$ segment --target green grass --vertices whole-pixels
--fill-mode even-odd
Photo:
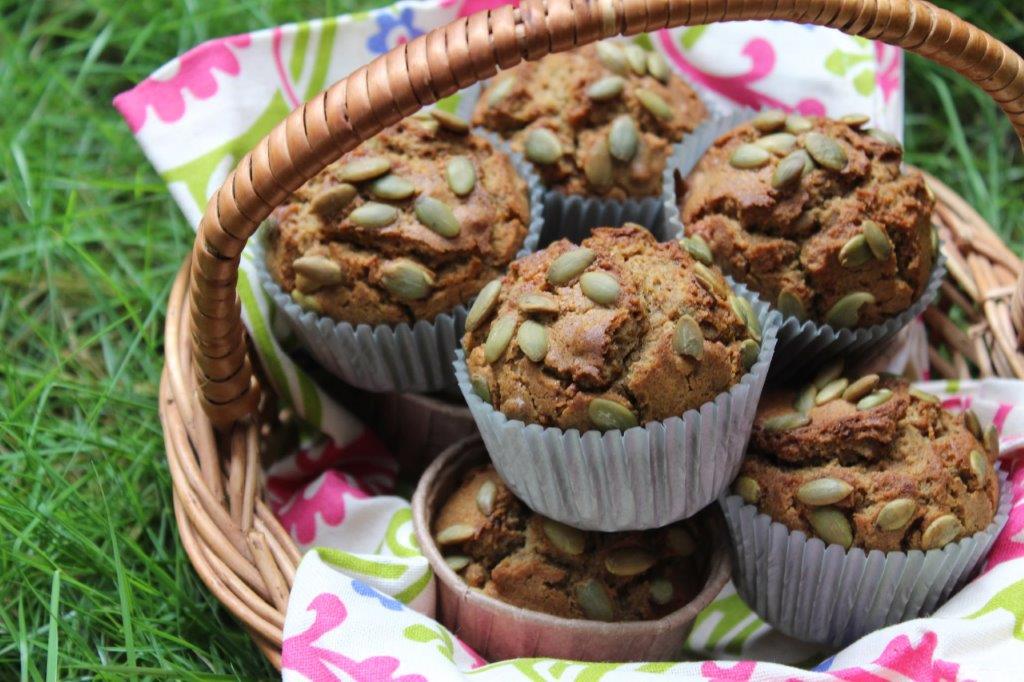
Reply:
[[[0,362],[0,679],[45,680],[76,678],[268,678],[274,674],[231,617],[216,603],[193,572],[176,536],[155,400],[162,360],[162,320],[170,283],[191,242],[191,232],[110,104],[111,98],[178,53],[207,38],[298,19],[383,4],[370,0],[325,3],[179,0],[117,0],[0,2]],[[936,173],[969,199],[1019,251],[1024,239],[1023,166],[1017,142],[998,110],[962,80],[919,59],[909,60],[909,160]],[[1022,49],[1024,26],[1004,1],[944,3]]]

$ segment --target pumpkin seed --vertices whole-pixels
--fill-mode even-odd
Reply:
[[[897,147],[902,150],[902,145],[896,136],[886,131],[876,128],[872,128],[867,130],[868,135],[883,142],[888,145]]]
[[[303,293],[310,294],[314,293],[325,286],[308,278],[300,273],[296,273],[294,280],[295,290]]]
[[[433,119],[429,114],[429,112],[421,111],[409,118],[415,119],[421,127],[428,131],[433,135],[436,134],[440,127],[436,120]]]
[[[938,404],[942,401],[936,396],[912,387],[908,391],[909,394],[922,401],[934,404]]]
[[[761,425],[764,430],[771,432],[785,431],[805,426],[811,422],[807,415],[796,412],[791,412],[778,415],[765,419]]]
[[[888,259],[894,248],[892,243],[885,231],[878,223],[870,220],[865,220],[862,224],[864,236],[871,252],[877,260],[884,261]]]
[[[930,241],[931,251],[934,256],[938,254],[940,247],[940,243],[937,229],[933,228],[930,234]]]
[[[762,167],[768,163],[771,157],[770,153],[766,150],[754,144],[744,143],[737,147],[730,157],[729,162],[733,167],[740,169],[756,169]]]
[[[847,165],[848,159],[844,148],[833,138],[818,132],[809,132],[803,140],[804,147],[815,161],[823,167],[836,171],[840,171]]]
[[[461,227],[459,222],[451,208],[445,202],[430,196],[422,196],[416,200],[414,207],[415,215],[420,222],[442,237],[453,238],[460,234]]]
[[[983,440],[986,450],[994,456],[998,456],[1000,452],[999,433],[994,424],[990,424],[985,430]]]
[[[986,457],[980,450],[972,450],[969,456],[970,466],[972,471],[980,483],[983,484],[988,470],[988,462]]]
[[[806,310],[800,298],[788,290],[784,290],[779,293],[776,305],[777,309],[785,316],[789,316],[794,317],[800,320],[805,320],[807,316]]]
[[[965,425],[974,437],[979,440],[983,437],[983,433],[979,418],[973,410],[968,409],[963,412],[963,417]]]
[[[488,383],[484,378],[478,375],[471,376],[471,385],[475,394],[487,403],[491,403],[491,395]]]
[[[751,125],[759,131],[766,133],[778,130],[786,124],[787,115],[784,111],[773,109],[770,109],[759,112],[751,121]]]
[[[844,370],[844,364],[842,359],[836,359],[820,369],[813,380],[814,386],[819,390],[829,383],[841,376]]]
[[[539,164],[546,165],[555,163],[563,154],[562,146],[557,136],[551,131],[545,128],[538,128],[531,131],[528,135],[525,142],[525,155],[529,160]]]
[[[472,331],[485,319],[489,316],[496,306],[501,289],[501,278],[496,278],[488,283],[481,289],[469,311],[465,323],[465,330]]]
[[[859,410],[866,410],[875,408],[887,402],[892,398],[893,394],[890,389],[883,388],[873,392],[862,398],[855,404]]]
[[[817,388],[812,384],[808,384],[799,393],[793,405],[796,410],[803,414],[807,414],[816,404]]]
[[[542,362],[547,353],[548,349],[548,333],[545,327],[532,320],[526,320],[520,325],[517,336],[517,341],[520,348],[527,357],[534,362]]]
[[[611,156],[620,161],[625,162],[631,161],[636,154],[639,144],[639,135],[634,120],[628,115],[616,116],[610,127],[608,137],[608,145]]]
[[[923,532],[921,540],[923,549],[927,550],[941,548],[948,544],[957,538],[963,530],[963,525],[957,517],[951,514],[945,514],[932,521]]]
[[[813,128],[813,124],[811,120],[799,114],[790,114],[785,121],[785,127],[786,131],[796,135],[809,131]]]
[[[704,350],[704,336],[699,324],[689,315],[684,314],[679,319],[676,325],[673,343],[674,350],[681,355],[691,357],[698,361],[702,359]]]
[[[550,295],[538,293],[528,293],[520,297],[517,302],[518,308],[525,313],[529,314],[536,313],[542,314],[549,313],[556,313],[560,310],[556,299]]]
[[[407,180],[399,176],[389,173],[373,181],[370,185],[370,190],[372,194],[378,198],[393,201],[403,200],[413,196],[416,192],[415,186]]]
[[[879,512],[876,518],[875,523],[879,528],[885,531],[894,531],[903,528],[908,524],[915,514],[917,510],[917,504],[914,500],[907,498],[900,498],[888,502]]]
[[[506,314],[496,320],[492,324],[484,344],[485,358],[486,363],[492,363],[502,356],[507,348],[515,331],[517,319],[515,314]]]
[[[838,256],[840,264],[846,268],[856,268],[863,265],[872,259],[872,253],[868,247],[864,234],[858,234],[847,241],[841,249]]]
[[[611,621],[614,616],[614,607],[603,586],[597,580],[589,579],[577,585],[574,591],[576,599],[585,615],[589,619],[603,621]]]
[[[694,553],[696,549],[696,544],[691,535],[683,528],[679,526],[672,526],[667,531],[667,543],[670,549],[675,555],[688,556]]]
[[[624,87],[625,81],[621,76],[614,75],[604,77],[596,81],[587,88],[586,93],[587,97],[595,101],[606,101],[619,96],[622,92]]]
[[[315,284],[321,286],[326,286],[340,283],[342,279],[342,271],[340,265],[327,257],[316,255],[298,257],[293,263],[293,270]]]
[[[627,69],[627,63],[625,55],[621,49],[613,43],[607,42],[597,42],[596,47],[597,55],[599,60],[606,68],[620,75],[624,75]]]
[[[875,303],[875,297],[868,292],[853,292],[841,298],[830,308],[825,317],[826,322],[833,327],[855,327],[859,320],[859,309],[865,304],[871,304]]]
[[[603,431],[616,430],[625,431],[638,425],[637,417],[630,409],[618,402],[601,398],[594,398],[588,406],[588,414],[591,421],[597,429]]]
[[[696,278],[712,293],[722,298],[726,298],[730,292],[725,280],[718,274],[707,266],[698,261],[694,264],[693,273]]]
[[[806,174],[810,160],[809,155],[803,150],[797,150],[788,155],[780,161],[773,172],[771,180],[771,184],[774,189],[782,189],[798,181]]]
[[[397,208],[393,206],[372,201],[368,201],[355,209],[348,214],[348,218],[354,223],[362,227],[369,228],[380,228],[389,225],[397,220],[399,216],[399,212]]]
[[[628,44],[623,47],[626,60],[632,70],[636,75],[643,76],[646,72],[646,52],[640,46],[633,44]]]
[[[749,370],[757,361],[759,355],[760,349],[758,342],[751,339],[746,339],[740,343],[740,357],[742,365],[745,370]]]
[[[490,480],[486,480],[481,485],[478,490],[475,498],[476,504],[480,512],[485,516],[490,516],[494,509],[494,504],[496,500],[497,490],[496,484]]]
[[[432,117],[439,123],[441,127],[451,132],[462,134],[468,133],[470,127],[468,122],[464,119],[457,115],[440,109],[435,108],[430,111]]]
[[[757,481],[752,478],[745,476],[739,476],[734,483],[734,491],[748,504],[757,504],[761,496],[761,488]]]
[[[516,80],[516,76],[509,76],[500,80],[492,86],[488,94],[487,101],[489,107],[494,107],[508,96],[514,87]]]
[[[584,163],[584,172],[591,185],[598,190],[604,190],[610,187],[613,181],[613,164],[609,149],[607,140],[602,138],[596,141],[591,147]]]
[[[553,546],[563,553],[573,556],[581,555],[585,548],[585,534],[579,530],[561,523],[552,519],[544,518],[542,526],[545,535]]]
[[[671,70],[666,60],[660,53],[651,51],[646,57],[646,62],[647,70],[654,78],[663,83],[667,83],[670,80]]]
[[[594,272],[586,272],[580,276],[580,287],[585,296],[600,305],[610,305],[618,299],[620,291],[619,283],[614,277],[604,272],[598,271]]]
[[[355,197],[357,193],[356,187],[348,183],[342,183],[319,192],[310,203],[310,210],[322,218],[329,219],[333,217],[350,203]]]
[[[830,382],[820,389],[815,398],[815,404],[819,406],[827,403],[840,397],[849,385],[849,381],[845,378],[840,377]]]
[[[837,544],[848,550],[853,542],[853,533],[849,522],[844,514],[834,507],[820,507],[809,511],[808,520],[816,535],[828,544]]]
[[[400,258],[384,264],[381,268],[381,281],[383,285],[393,296],[403,301],[415,301],[425,298],[430,292],[435,282],[433,274],[430,270],[408,259]]]
[[[549,267],[547,274],[547,281],[554,286],[564,285],[582,273],[595,260],[596,255],[591,249],[584,247],[579,247],[564,253],[556,258]]]
[[[711,265],[713,262],[713,255],[707,242],[699,235],[694,235],[687,237],[685,236],[680,239],[680,245],[684,247],[692,257],[706,265]]]
[[[762,137],[753,144],[773,153],[784,156],[794,151],[797,143],[797,139],[794,135],[784,132],[780,132]]]
[[[649,592],[651,599],[657,604],[663,606],[671,602],[674,596],[674,588],[671,582],[666,579],[656,579],[650,583]]]
[[[645,109],[657,118],[664,120],[671,120],[673,117],[673,111],[667,102],[659,95],[650,89],[640,88],[635,91],[635,95]]]
[[[859,128],[865,124],[870,120],[870,116],[860,113],[852,113],[843,116],[838,120],[854,128]]]
[[[842,398],[848,402],[855,403],[875,389],[880,380],[879,374],[867,374],[854,382],[842,393]]]
[[[471,562],[470,557],[463,555],[452,555],[445,558],[445,562],[453,571],[458,572],[468,566]]]
[[[732,295],[730,302],[746,326],[750,335],[755,341],[760,342],[762,337],[762,329],[756,313],[751,304],[747,299],[741,296]]]
[[[337,176],[344,182],[361,182],[381,176],[390,171],[392,163],[388,159],[381,157],[362,157],[343,164],[337,171]]]
[[[290,293],[292,300],[304,309],[320,313],[322,310],[319,300],[314,297],[305,294],[297,288]]]
[[[476,181],[476,173],[472,161],[467,157],[462,155],[458,155],[451,158],[446,165],[446,180],[453,193],[460,197],[468,195],[474,188]]]
[[[447,545],[461,543],[473,538],[476,532],[475,528],[467,524],[458,523],[447,527],[438,533],[435,539],[439,545]]]
[[[811,506],[823,506],[833,504],[848,497],[853,491],[853,487],[845,481],[836,478],[826,477],[807,482],[800,486],[796,492],[796,496],[799,501]]]
[[[615,576],[628,577],[638,575],[650,569],[656,561],[655,557],[649,552],[640,548],[618,548],[610,551],[605,558],[604,564],[607,571]]]

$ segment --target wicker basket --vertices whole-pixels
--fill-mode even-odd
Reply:
[[[261,392],[252,367],[235,289],[240,253],[260,222],[290,193],[334,159],[405,115],[519,62],[619,34],[630,35],[670,27],[740,19],[772,19],[817,24],[893,44],[928,57],[968,77],[998,102],[1024,137],[1024,60],[1002,43],[946,11],[921,0],[522,0],[519,9],[507,6],[462,18],[392,50],[329,88],[295,111],[245,156],[208,203],[190,258],[179,272],[170,297],[166,327],[166,364],[160,391],[160,410],[173,486],[174,508],[182,543],[205,584],[245,626],[268,659],[279,668],[284,612],[300,554],[262,499],[260,456]],[[932,368],[941,376],[994,375],[1024,377],[1024,283],[1021,263],[973,210],[944,184],[929,178],[938,200],[936,215],[950,272],[939,301],[924,315],[930,334]],[[968,323],[966,332],[951,321],[954,307]]]

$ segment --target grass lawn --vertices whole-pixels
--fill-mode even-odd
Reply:
[[[194,573],[176,535],[156,402],[162,359],[162,321],[171,279],[191,244],[192,233],[111,105],[111,98],[178,53],[208,38],[310,17],[378,6],[381,0],[323,2],[163,0],[0,0],[0,391],[0,679],[47,680],[78,678],[270,678],[274,673],[226,611],[216,603]],[[1020,253],[1024,241],[1024,164],[1012,132],[999,110],[965,82],[918,58],[909,58],[908,160],[935,173],[967,197]],[[940,2],[1024,51],[1024,18],[1010,13],[1019,0],[947,1]]]

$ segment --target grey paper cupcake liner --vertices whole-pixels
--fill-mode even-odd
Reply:
[[[569,525],[586,530],[614,531],[655,528],[689,517],[713,502],[735,477],[744,454],[753,418],[775,349],[781,316],[761,301],[752,301],[763,329],[761,349],[756,363],[735,385],[708,402],[679,416],[622,431],[591,431],[565,430],[509,419],[473,392],[463,350],[456,351],[455,369],[458,385],[476,422],[494,465],[513,492],[533,510]]]
[[[930,614],[968,580],[984,559],[1008,518],[1012,497],[1006,473],[999,469],[1000,501],[994,521],[984,530],[940,549],[885,552],[855,548],[848,550],[786,527],[733,494],[720,500],[733,542],[734,581],[741,597],[760,617],[779,631],[800,640],[835,647],[842,647],[877,629]]]
[[[273,279],[266,267],[262,237],[252,243],[261,285],[284,315],[302,347],[309,352],[320,365],[349,384],[365,390],[377,392],[456,392],[456,383],[452,368],[452,355],[463,333],[468,304],[459,306],[432,319],[394,325],[349,324],[303,309]],[[518,173],[527,183],[530,205],[530,221],[522,249],[516,254],[516,258],[529,254],[537,248],[543,222],[543,188],[532,166],[498,137],[486,131],[475,131],[509,156]]]
[[[794,380],[815,370],[832,359],[841,356],[855,357],[864,355],[890,339],[926,309],[934,299],[945,275],[945,258],[940,252],[924,292],[911,307],[883,323],[864,328],[838,329],[826,324],[800,320],[793,317],[784,317],[778,340],[777,355],[770,372],[770,379],[774,381]],[[683,179],[687,177],[707,150],[712,146],[717,138],[756,116],[756,111],[745,108],[706,122],[680,144],[666,170],[665,183],[673,182],[677,171]],[[682,222],[678,204],[673,193],[673,200],[665,203],[666,219],[671,222]],[[741,288],[752,296],[758,295],[741,284]]]

